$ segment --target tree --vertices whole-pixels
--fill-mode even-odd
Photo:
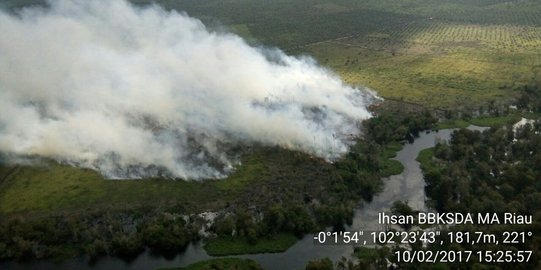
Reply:
[[[114,253],[121,257],[126,258],[130,258],[134,257],[144,250],[140,239],[135,235],[124,234],[120,234],[112,238],[112,246]]]
[[[333,263],[329,258],[325,258],[323,259],[317,260],[313,260],[309,261],[305,269],[308,270],[334,270]]]
[[[215,219],[214,223],[212,226],[212,228],[216,234],[221,235],[227,236],[231,236],[233,233],[235,229],[235,222],[234,218],[230,215],[225,215]]]
[[[394,214],[406,216],[415,214],[415,211],[405,202],[399,201],[395,201],[391,207],[391,212]],[[414,225],[412,224],[401,224],[401,225],[404,229],[408,230]]]

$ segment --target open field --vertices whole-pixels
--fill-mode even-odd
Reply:
[[[462,24],[449,24],[425,21],[406,26],[399,30],[376,32],[366,36],[349,38],[309,45],[305,48],[320,61],[340,74],[348,83],[365,85],[375,90],[384,97],[417,103],[428,107],[451,108],[474,108],[481,105],[485,105],[492,101],[504,102],[515,97],[514,87],[524,84],[539,74],[541,67],[541,27],[489,26]]]

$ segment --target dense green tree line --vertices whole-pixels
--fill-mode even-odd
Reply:
[[[182,250],[190,241],[197,239],[197,220],[195,216],[190,217],[164,212],[152,211],[145,213],[137,211],[129,213],[109,213],[80,216],[61,216],[35,219],[21,216],[0,221],[0,259],[25,260],[35,258],[64,257],[85,254],[92,258],[107,254],[116,255],[123,258],[130,258],[137,255],[147,247],[160,254],[169,255],[175,254]]]

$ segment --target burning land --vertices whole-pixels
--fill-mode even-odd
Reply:
[[[16,235],[2,240],[2,259],[45,258],[64,254],[114,254],[125,256],[137,254],[145,247],[168,251],[179,251],[190,241],[201,237],[190,215],[210,211],[232,212],[237,219],[261,211],[263,220],[250,218],[231,229],[213,228],[218,235],[236,234],[253,240],[281,233],[302,234],[323,226],[340,226],[350,218],[353,208],[361,197],[370,198],[380,185],[380,176],[388,157],[377,153],[384,145],[360,143],[362,121],[372,116],[367,107],[378,99],[370,90],[347,85],[329,70],[319,66],[311,58],[289,56],[278,50],[250,46],[234,34],[209,30],[197,19],[156,6],[136,7],[124,1],[49,1],[46,7],[32,7],[0,14],[3,36],[0,46],[3,55],[0,78],[2,175],[0,197],[3,236]],[[268,217],[274,209],[279,214],[298,218],[287,223],[269,225]],[[160,243],[155,234],[168,235],[176,235],[176,243]],[[369,169],[358,165],[354,159],[363,159],[373,164]],[[38,235],[63,235],[49,239]],[[116,20],[121,13],[126,20]]]
[[[529,217],[527,224],[538,228],[539,211],[527,205],[539,198],[538,171],[534,158],[538,158],[538,119],[541,114],[539,78],[541,24],[536,10],[541,8],[537,2],[492,0],[466,1],[437,0],[426,3],[410,0],[403,4],[392,1],[213,1],[39,0],[0,2],[0,234],[0,267],[33,267],[25,262],[62,261],[74,257],[95,263],[104,258],[120,258],[137,266],[143,252],[173,260],[201,243],[205,257],[283,252],[313,232],[348,229],[358,213],[382,191],[388,178],[416,166],[426,183],[424,199],[433,215],[491,212],[496,217],[503,208],[514,217]],[[384,269],[394,262],[390,252],[402,246],[351,250],[350,261],[306,258],[308,269],[339,269],[339,263],[362,269]],[[435,140],[435,148],[423,149],[414,165],[402,162],[395,156],[404,146],[438,129],[463,128],[472,125],[491,127],[489,132],[454,131],[448,141]],[[234,257],[193,263],[193,269],[239,267],[260,268],[256,263]],[[409,217],[414,211],[405,200],[379,206],[393,217]],[[528,126],[516,132],[512,124],[523,118]],[[510,164],[531,164],[521,175]],[[403,228],[418,229],[418,219]],[[431,249],[438,247],[410,245],[412,249]],[[527,248],[536,247],[537,239]]]

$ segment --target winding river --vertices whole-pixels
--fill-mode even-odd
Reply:
[[[356,210],[352,225],[348,230],[383,230],[377,222],[378,212],[387,211],[395,200],[407,201],[412,208],[422,211],[428,211],[425,202],[426,197],[424,189],[425,184],[419,164],[415,159],[421,150],[434,146],[437,139],[448,140],[453,129],[445,129],[438,132],[423,133],[411,144],[406,144],[402,150],[398,152],[395,158],[404,165],[404,170],[401,174],[392,176],[384,179],[384,190],[376,195],[371,203],[367,203],[361,208]],[[12,262],[0,264],[0,269],[41,269],[45,270],[54,269],[89,269],[96,270],[121,269],[141,270],[183,266],[199,261],[214,258],[206,254],[200,243],[189,245],[185,252],[170,260],[164,258],[160,256],[154,256],[147,252],[143,253],[131,262],[127,262],[115,257],[100,258],[97,262],[90,265],[85,257],[69,259],[57,264],[46,261],[38,261],[23,263]],[[349,257],[353,250],[352,246],[337,245],[329,246],[314,245],[313,235],[307,235],[286,251],[282,253],[273,253],[233,256],[251,259],[257,262],[265,269],[271,270],[288,269],[303,269],[309,260],[327,257],[338,261],[342,256]],[[470,130],[483,130],[483,127],[469,126]]]

